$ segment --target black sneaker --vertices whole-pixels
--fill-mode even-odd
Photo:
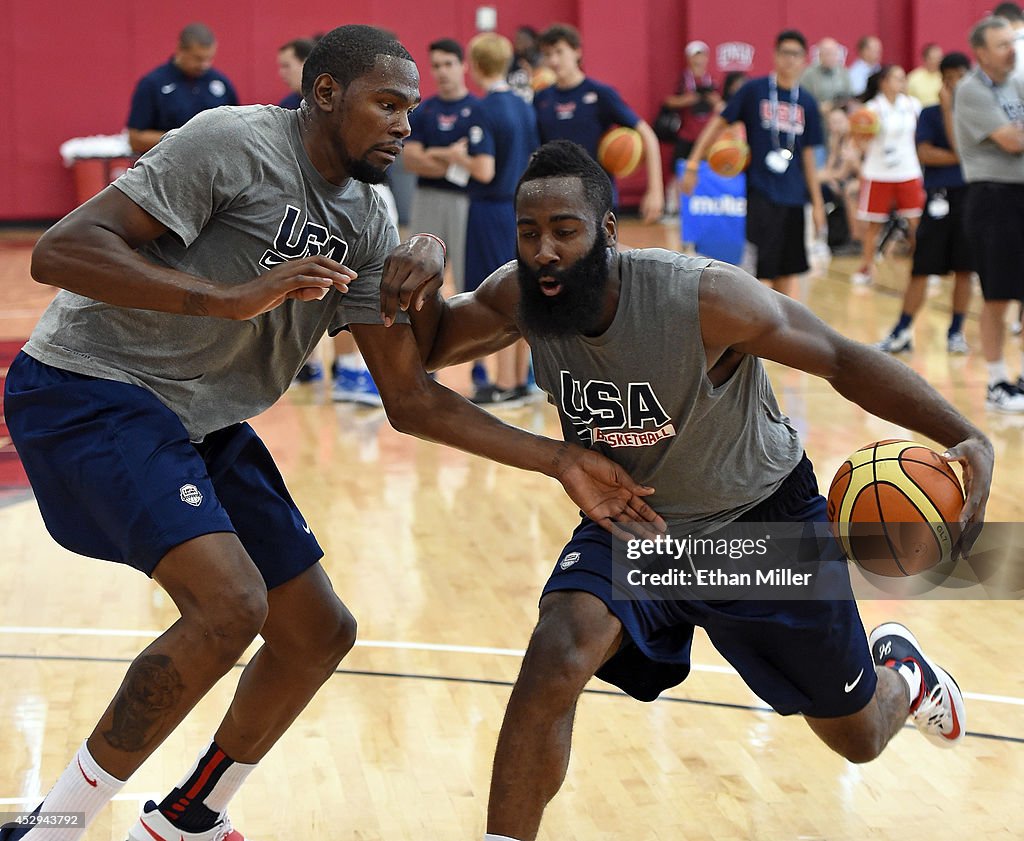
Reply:
[[[15,823],[9,823],[7,824],[0,824],[0,841],[17,841],[25,836],[31,828],[31,826],[21,826]],[[31,813],[31,815],[37,815],[40,811],[43,804],[41,802]]]
[[[303,384],[313,382],[322,381],[324,374],[323,367],[321,363],[317,361],[307,361],[299,370],[294,379],[294,383]]]
[[[911,701],[909,713],[918,729],[930,740],[943,747],[952,747],[964,738],[966,721],[963,695],[956,682],[948,673],[925,657],[916,638],[906,627],[898,623],[890,622],[879,626],[871,632],[868,640],[875,665],[897,669],[905,664],[922,676],[921,691]]]
[[[1019,386],[1004,381],[989,386],[987,392],[986,405],[993,410],[1009,413],[1024,413],[1024,393]]]
[[[526,405],[527,399],[522,387],[515,387],[505,390],[493,385],[487,385],[478,388],[470,399],[472,403],[482,406],[510,408],[518,408]]]

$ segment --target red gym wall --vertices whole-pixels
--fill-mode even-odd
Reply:
[[[731,3],[697,0],[593,0],[390,0],[362,0],[358,16],[336,3],[314,0],[299,4],[272,3],[267,0],[206,0],[202,3],[146,4],[129,0],[53,0],[43,3],[0,0],[0,168],[0,221],[53,219],[74,207],[73,180],[58,156],[59,144],[72,136],[119,133],[127,116],[131,92],[138,77],[171,55],[179,28],[194,18],[209,23],[221,41],[216,65],[233,79],[243,102],[277,102],[285,93],[276,75],[276,49],[282,42],[345,23],[363,22],[392,28],[425,69],[426,45],[437,37],[452,36],[464,43],[474,34],[476,6],[489,4],[498,10],[498,30],[510,37],[519,23],[539,28],[558,20],[576,24],[583,34],[586,72],[617,87],[643,118],[652,119],[661,98],[671,91],[682,66],[682,46],[695,37],[715,46],[734,40],[754,46],[754,72],[768,71],[773,37],[781,28],[799,27],[811,41],[831,34],[852,50],[858,35],[876,31],[884,40],[887,59],[913,67],[922,44],[935,40],[945,48],[966,50],[967,29],[993,5],[993,0],[867,0],[855,3],[836,0],[737,0]],[[638,194],[643,179],[635,175],[622,189],[627,202]],[[431,81],[424,68],[423,94],[431,93]]]

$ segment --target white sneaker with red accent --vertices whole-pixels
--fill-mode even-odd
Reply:
[[[918,642],[909,629],[899,623],[891,622],[879,626],[871,632],[868,640],[875,665],[899,669],[904,666],[912,667],[922,678],[921,687],[916,698],[912,698],[909,713],[916,727],[930,740],[943,747],[951,747],[963,740],[966,730],[966,720],[963,695],[955,680],[945,671],[925,657]]]
[[[227,815],[211,829],[198,833],[183,832],[164,816],[153,801],[148,801],[138,821],[129,831],[127,841],[245,841],[244,836],[233,828]]]

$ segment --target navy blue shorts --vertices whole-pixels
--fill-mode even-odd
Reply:
[[[517,257],[517,232],[514,205],[512,201],[471,200],[467,224],[465,275],[465,292],[474,291],[492,272]]]
[[[853,597],[847,600],[747,601],[716,602],[655,600],[628,600],[613,597],[611,534],[585,518],[559,557],[578,551],[579,559],[563,570],[559,560],[542,594],[565,590],[585,591],[601,599],[622,624],[626,635],[620,649],[596,674],[639,700],[652,701],[663,691],[682,682],[689,675],[691,645],[695,626],[703,626],[714,646],[737,671],[752,691],[783,715],[799,713],[822,718],[844,716],[861,710],[875,693],[876,677],[864,629]],[[819,493],[811,462],[805,456],[776,492],[739,519],[749,522],[825,522],[826,502]],[[829,592],[849,592],[849,575],[845,564],[825,563],[818,575],[837,576]]]
[[[10,434],[27,473],[48,531],[59,544],[78,554],[127,564],[149,575],[170,549],[202,534],[235,532],[270,589],[284,583],[319,561],[323,553],[288,492],[268,450],[248,424],[237,424],[208,435],[202,443],[193,444],[179,418],[148,390],[134,385],[80,375],[48,366],[21,352],[11,364],[6,382],[4,409]]]

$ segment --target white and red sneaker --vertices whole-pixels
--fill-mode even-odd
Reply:
[[[918,642],[909,629],[899,623],[891,622],[880,625],[871,632],[868,640],[875,665],[893,668],[909,667],[922,677],[920,691],[911,702],[909,713],[918,729],[930,740],[943,747],[952,747],[962,740],[966,731],[966,720],[963,695],[955,680],[945,671],[925,657]]]
[[[153,801],[148,801],[137,823],[129,830],[127,841],[245,841],[244,836],[233,828],[227,815],[211,829],[198,833],[183,832],[166,818]]]

